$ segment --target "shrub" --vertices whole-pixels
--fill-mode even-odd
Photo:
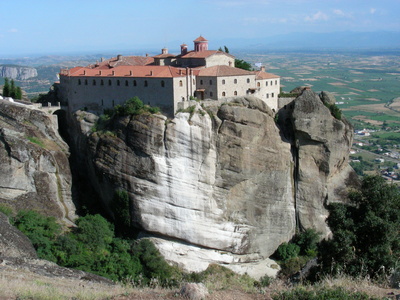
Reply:
[[[334,104],[324,103],[326,107],[330,110],[332,116],[339,120],[341,120],[342,116],[342,112],[341,111],[336,104]]]
[[[300,251],[300,247],[297,245],[292,243],[288,243],[284,242],[278,247],[277,252],[277,258],[281,260],[285,261],[291,258],[297,257],[299,255]]]
[[[309,228],[295,235],[292,241],[294,243],[300,247],[300,255],[315,257],[317,254],[318,243],[320,238],[320,235],[315,229]]]
[[[6,216],[11,217],[11,216],[13,212],[12,208],[4,204],[0,204],[0,212],[1,212],[6,215]]]

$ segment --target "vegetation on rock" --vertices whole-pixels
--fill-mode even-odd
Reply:
[[[3,88],[3,97],[10,97],[14,99],[22,99],[22,91],[20,87],[16,86],[15,87],[15,83],[13,79],[11,79],[11,83],[8,78],[5,78],[5,82]]]

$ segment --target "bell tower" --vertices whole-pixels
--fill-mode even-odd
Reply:
[[[203,51],[208,50],[208,40],[201,36],[200,36],[192,42],[194,42],[194,50],[195,52],[199,52]]]

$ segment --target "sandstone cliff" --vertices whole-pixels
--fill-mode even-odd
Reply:
[[[44,213],[71,222],[75,216],[75,207],[72,201],[71,192],[71,175],[68,158],[68,146],[61,138],[58,133],[53,127],[52,121],[45,113],[27,106],[0,100],[0,202],[14,208],[15,211],[23,209],[35,209]]]
[[[0,77],[8,78],[12,79],[21,80],[26,80],[30,78],[38,76],[37,70],[35,68],[18,66],[2,65],[4,66],[0,66]]]
[[[206,103],[207,111],[197,104],[194,114],[181,112],[172,121],[161,115],[145,115],[121,118],[115,121],[108,132],[90,133],[94,120],[90,114],[80,111],[75,114],[74,142],[80,155],[79,164],[83,166],[102,202],[111,214],[111,201],[115,190],[122,188],[130,195],[132,223],[146,235],[156,236],[155,242],[166,257],[191,271],[198,271],[205,268],[209,262],[229,264],[236,271],[247,272],[256,276],[261,267],[264,274],[272,262],[264,259],[271,255],[282,242],[290,240],[295,232],[296,226],[313,227],[324,233],[330,232],[325,223],[326,211],[323,205],[330,201],[341,201],[352,172],[347,162],[352,136],[351,126],[344,121],[336,120],[315,93],[307,91],[287,107],[284,123],[280,128],[276,125],[273,112],[262,101],[252,97],[236,98],[222,106],[213,106],[212,102]]]

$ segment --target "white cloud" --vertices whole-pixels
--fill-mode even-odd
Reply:
[[[322,21],[326,21],[330,18],[327,15],[320,11],[318,11],[318,12],[311,16],[307,16],[305,17],[305,21],[309,22]]]
[[[342,10],[338,9],[334,9],[333,12],[335,15],[341,16],[345,16],[345,14]]]
[[[374,14],[376,12],[376,8],[371,8],[370,11],[371,14]]]
[[[13,33],[19,32],[17,31],[19,30],[15,28],[11,28],[13,29],[8,30],[8,32]]]

